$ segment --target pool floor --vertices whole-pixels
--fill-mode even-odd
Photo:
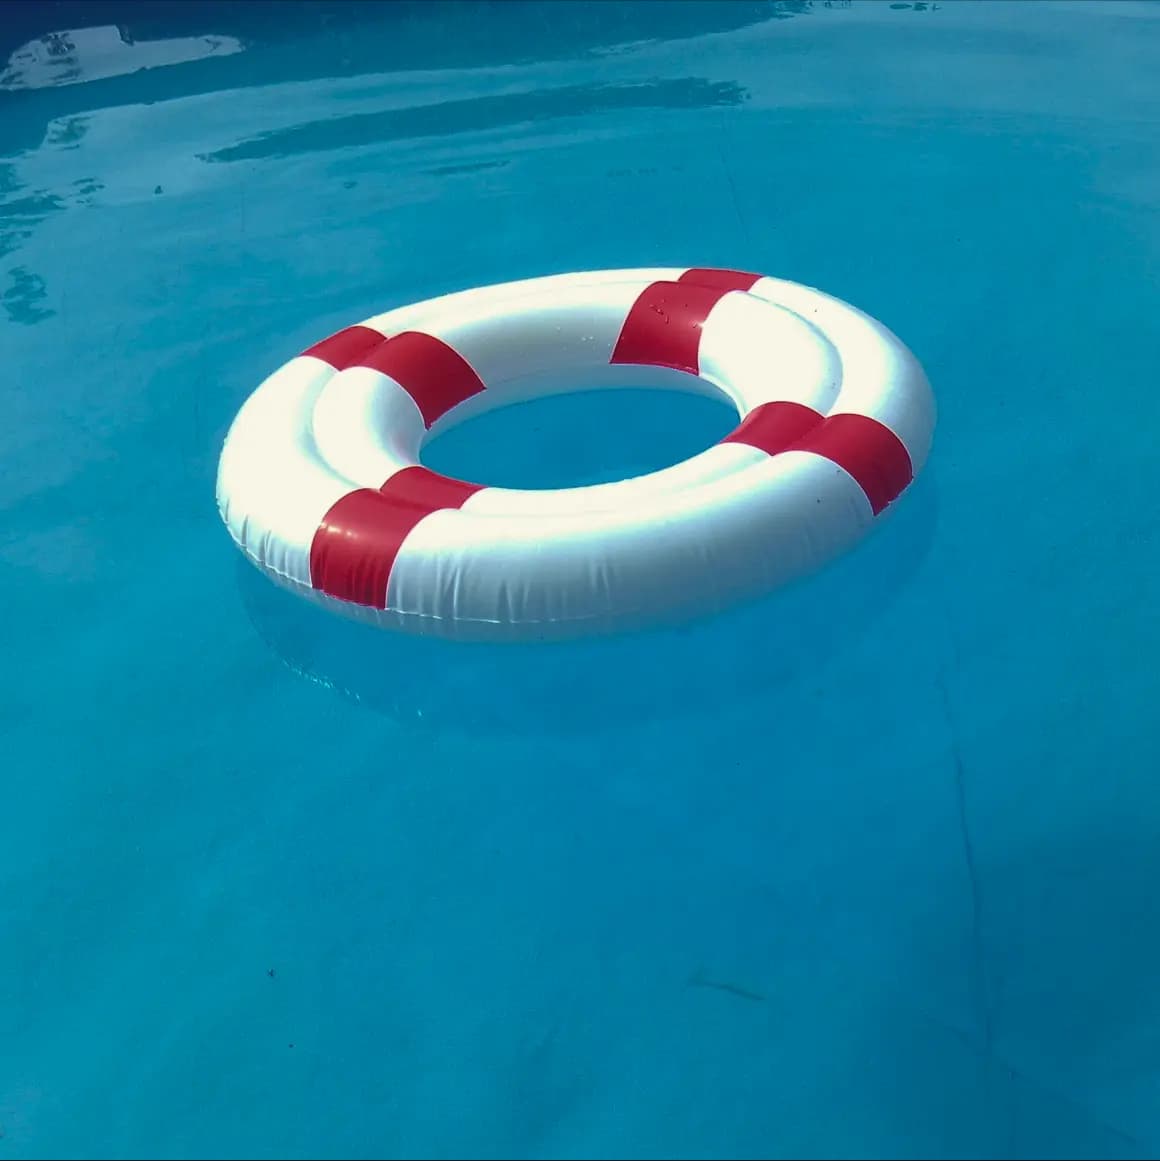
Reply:
[[[1160,1149],[1160,763],[1156,703],[1155,369],[1160,361],[1160,7],[1142,2],[560,3],[204,6],[60,6],[73,36],[0,68],[0,587],[5,665],[0,670],[0,1157],[1151,1157]],[[930,465],[871,539],[818,576],[708,622],[625,639],[510,651],[369,635],[275,591],[241,561],[213,504],[218,451],[234,412],[268,372],[323,335],[394,305],[486,283],[575,269],[703,264],[767,272],[822,288],[884,320],[923,361],[940,408]],[[616,401],[577,417],[513,413],[493,430],[525,450],[548,422],[581,473],[637,470],[624,440],[591,454]],[[657,454],[697,435],[688,414],[657,436]],[[9,52],[51,30],[22,23]]]

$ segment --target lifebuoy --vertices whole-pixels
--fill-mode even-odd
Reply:
[[[223,522],[245,555],[274,581],[351,617],[422,634],[496,640],[556,637],[640,626],[720,608],[817,568],[857,542],[912,481],[929,455],[936,410],[927,377],[912,353],[883,325],[838,299],[797,283],[730,270],[665,268],[564,274],[463,291],[390,311],[325,338],[275,371],[244,402],[226,436],[219,461],[217,499]],[[635,478],[587,487],[538,491],[488,487],[439,475],[418,463],[422,445],[431,435],[486,410],[545,394],[608,385],[676,388],[725,397],[737,407],[741,422],[724,440],[679,464]]]

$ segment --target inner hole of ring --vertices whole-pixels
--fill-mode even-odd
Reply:
[[[645,475],[675,465],[717,443],[739,424],[738,410],[726,393],[703,379],[674,370],[619,365],[529,377],[494,386],[455,409],[435,426],[420,450],[420,460],[427,468],[445,475],[495,487],[537,490],[591,486]]]

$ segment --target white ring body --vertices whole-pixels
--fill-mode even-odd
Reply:
[[[461,504],[427,514],[407,535],[393,562],[382,609],[335,599],[312,586],[310,546],[331,507],[354,489],[379,489],[398,472],[417,465],[424,440],[479,413],[539,395],[604,385],[674,387],[730,399],[743,419],[763,403],[801,403],[824,415],[859,414],[886,426],[904,446],[916,477],[929,455],[936,415],[930,384],[916,358],[887,327],[833,296],[793,282],[763,276],[747,291],[729,291],[712,307],[701,328],[698,376],[658,366],[608,366],[627,314],[647,286],[680,278],[685,267],[565,274],[467,290],[386,312],[359,324],[387,336],[417,330],[448,343],[488,385],[426,427],[417,404],[399,382],[371,367],[337,370],[312,355],[299,355],[271,374],[242,405],[223,443],[217,482],[219,512],[237,545],[270,579],[337,611],[380,626],[442,636],[483,639],[533,639],[621,629],[714,610],[812,571],[854,545],[876,521],[872,505],[856,479],[829,458],[799,449],[772,454],[739,442],[720,443],[679,464],[639,477],[588,487],[535,491],[484,487]]]

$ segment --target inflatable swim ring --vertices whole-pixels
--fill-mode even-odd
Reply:
[[[732,270],[665,268],[564,274],[469,290],[395,309],[332,334],[273,372],[245,401],[226,435],[219,462],[216,498],[223,521],[245,556],[275,582],[338,612],[384,627],[453,638],[529,640],[632,628],[717,610],[818,568],[858,541],[912,482],[929,454],[936,414],[931,388],[917,360],[892,332],[850,305],[802,284]],[[418,462],[423,443],[435,434],[486,410],[545,394],[611,385],[673,388],[707,393],[733,402],[741,422],[724,440],[679,464],[631,479],[585,487],[537,491],[489,487],[436,474]]]

